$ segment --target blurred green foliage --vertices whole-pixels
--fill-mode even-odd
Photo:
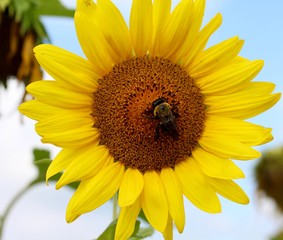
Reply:
[[[137,240],[144,239],[150,236],[154,233],[154,231],[152,227],[142,228],[140,226],[141,223],[138,219],[135,224],[135,228],[133,233],[129,240]],[[96,240],[101,240],[110,239],[108,240],[114,239],[116,226],[117,224],[117,220],[114,220],[106,229]]]
[[[278,148],[274,149],[264,152],[260,160],[255,168],[255,175],[256,177],[258,190],[274,200],[280,211],[283,211],[283,146]]]
[[[8,12],[9,16],[14,18],[16,22],[21,22],[21,33],[24,34],[29,30],[34,29],[37,35],[41,40],[48,37],[43,25],[40,19],[41,16],[58,16],[73,17],[74,13],[74,10],[71,10],[64,7],[59,0],[1,0],[0,7],[1,12]]]
[[[26,86],[30,83],[42,79],[42,72],[40,67],[33,54],[33,48],[39,44],[50,40],[47,32],[42,22],[41,16],[49,16],[72,17],[74,16],[74,10],[67,9],[61,4],[60,0],[0,0],[0,41],[1,45],[0,50],[0,84],[7,88],[8,80],[15,78]],[[26,98],[26,91],[22,98],[22,103]]]
[[[270,240],[283,240],[283,232],[280,232],[279,234],[271,238]]]

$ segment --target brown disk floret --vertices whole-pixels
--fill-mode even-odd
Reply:
[[[167,167],[173,167],[178,163],[188,158],[195,147],[204,129],[205,111],[205,107],[200,89],[194,84],[194,80],[183,70],[177,65],[172,63],[168,60],[158,57],[146,57],[135,58],[116,65],[110,73],[105,76],[100,80],[98,89],[94,94],[93,115],[95,124],[93,125],[100,130],[101,134],[100,144],[107,146],[115,161],[120,161],[127,167],[139,169],[142,172],[153,170],[160,170]],[[178,133],[178,138],[173,137],[161,128],[159,130],[159,137],[156,138],[157,127],[160,123],[160,119],[156,118],[154,120],[152,103],[156,100],[161,97],[165,99],[173,109],[173,113],[175,117],[175,123]]]

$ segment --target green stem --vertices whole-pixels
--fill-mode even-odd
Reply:
[[[10,202],[7,207],[3,214],[0,218],[0,240],[2,239],[3,235],[3,231],[6,220],[9,214],[14,206],[21,197],[28,191],[32,184],[29,184],[26,186],[18,192]]]
[[[116,193],[113,198],[113,220],[116,220],[118,217],[118,197],[117,193]]]

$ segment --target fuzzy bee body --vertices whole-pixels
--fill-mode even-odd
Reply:
[[[176,125],[176,118],[178,115],[174,113],[169,103],[167,103],[164,98],[159,98],[152,103],[154,117],[152,118],[160,120],[159,121],[159,123],[156,127],[155,138],[156,141],[159,137],[160,128],[161,129],[165,132],[170,136],[171,136],[175,139],[178,139],[178,131]]]

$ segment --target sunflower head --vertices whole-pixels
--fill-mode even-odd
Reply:
[[[217,14],[207,25],[201,28],[205,5],[205,0],[183,0],[172,10],[170,0],[133,0],[129,24],[128,26],[116,6],[110,0],[100,0],[95,3],[90,0],[78,0],[75,21],[77,35],[86,58],[81,57],[60,48],[50,45],[39,45],[34,50],[36,58],[43,67],[55,80],[41,81],[28,85],[27,90],[36,98],[20,106],[20,111],[31,118],[37,120],[36,130],[44,143],[51,143],[62,148],[47,171],[47,179],[59,172],[63,173],[56,185],[57,189],[76,180],[81,183],[68,204],[66,217],[68,222],[72,222],[82,214],[92,211],[106,202],[119,191],[118,203],[121,208],[114,239],[128,239],[134,230],[135,221],[141,209],[152,226],[163,234],[165,239],[172,239],[172,227],[174,222],[179,232],[183,231],[185,224],[183,196],[205,212],[216,213],[221,211],[218,194],[240,204],[247,204],[249,200],[245,193],[233,180],[244,177],[243,173],[231,159],[244,160],[258,158],[261,154],[252,147],[272,140],[271,129],[247,122],[246,119],[255,116],[273,106],[280,99],[280,94],[273,94],[274,84],[266,82],[251,82],[264,65],[262,60],[249,60],[238,55],[244,43],[237,37],[232,37],[206,49],[209,38],[221,24],[221,15]]]
[[[106,145],[109,149],[111,155],[125,165],[126,168],[138,168],[142,173],[152,170],[160,171],[162,168],[173,167],[179,162],[183,161],[190,156],[198,141],[202,133],[204,127],[205,113],[205,107],[201,93],[199,88],[194,84],[194,80],[183,70],[177,65],[172,63],[168,60],[158,57],[147,56],[134,58],[123,62],[116,65],[110,73],[106,75],[99,82],[98,90],[94,94],[94,104],[93,108],[94,126],[100,130],[100,144]],[[120,145],[124,145],[123,149]]]

